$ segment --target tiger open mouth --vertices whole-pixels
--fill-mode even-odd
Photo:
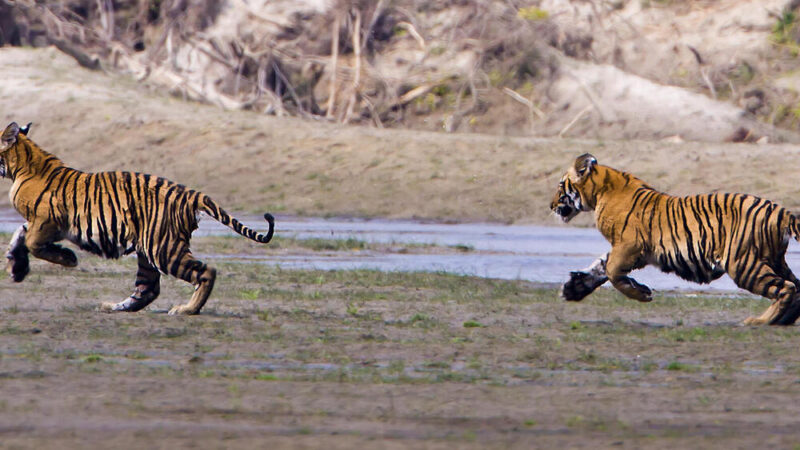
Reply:
[[[556,215],[559,216],[564,223],[568,222],[578,214],[580,210],[574,207],[567,204],[559,203],[553,210]]]

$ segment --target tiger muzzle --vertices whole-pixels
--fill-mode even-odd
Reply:
[[[555,209],[555,213],[563,218],[566,217],[570,216],[573,212],[573,208],[567,205],[558,205]]]

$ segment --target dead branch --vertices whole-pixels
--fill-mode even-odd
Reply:
[[[357,8],[354,12],[355,14],[355,21],[352,33],[352,41],[355,59],[354,78],[352,88],[352,92],[342,123],[348,123],[353,113],[354,107],[358,100],[361,69],[361,31],[361,16],[360,12]]]
[[[363,51],[366,47],[370,40],[375,25],[380,17],[381,13],[383,12],[385,0],[379,0],[374,10],[370,21],[364,33],[364,37],[361,50]]]
[[[114,10],[112,0],[96,0],[98,10],[100,17],[101,25],[105,39],[110,42],[114,37]]]
[[[534,105],[534,103],[520,94],[507,87],[503,87],[503,92],[508,95],[513,99],[529,108],[531,112],[531,116],[536,115],[541,119],[545,117],[544,113],[540,109]]]
[[[594,107],[592,105],[588,105],[580,111],[558,134],[558,138],[563,138],[564,135],[587,113]]]
[[[412,24],[408,22],[400,22],[397,26],[402,29],[408,32],[417,42],[422,50],[425,51],[426,49],[426,44],[424,39]]]
[[[374,123],[378,128],[384,128],[383,124],[380,118],[380,116],[377,112],[375,107],[373,103],[367,96],[363,96],[362,99],[366,105],[368,110],[370,113]]]
[[[717,96],[715,88],[705,68],[701,68],[700,72],[701,76],[709,89],[711,94],[712,98],[716,100]]]
[[[339,47],[339,43],[340,21],[341,17],[338,13],[335,17],[332,29],[331,60],[330,62],[331,72],[329,88],[329,96],[326,108],[326,118],[329,119],[333,118],[334,112],[334,107],[336,99],[336,92],[337,70]]]
[[[407,92],[400,97],[393,106],[403,106],[407,104],[420,97],[425,95],[433,89],[434,85],[432,84],[424,84],[426,85],[421,85]]]
[[[278,66],[274,61],[272,64],[274,73],[277,75],[286,86],[297,106],[299,114],[307,118],[310,115],[306,113],[301,101],[292,85],[289,81],[284,75]]]

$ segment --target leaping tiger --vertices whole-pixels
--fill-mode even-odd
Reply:
[[[214,286],[217,271],[192,256],[189,245],[191,234],[197,227],[197,213],[204,212],[241,235],[260,243],[270,242],[274,232],[274,217],[268,213],[263,216],[270,226],[267,233],[257,233],[230,216],[207,195],[159,177],[133,172],[115,172],[87,173],[67,167],[55,156],[43,150],[28,137],[28,126],[22,128],[11,122],[0,137],[0,176],[13,182],[9,195],[13,206],[27,221],[14,232],[6,257],[8,261],[7,269],[14,281],[21,282],[29,271],[28,253],[47,261],[69,267],[77,266],[77,258],[74,252],[57,244],[61,240],[67,239],[86,251],[108,258],[115,258],[135,252],[139,261],[133,295],[118,303],[103,303],[100,308],[105,311],[139,311],[157,298],[160,291],[160,273],[168,274],[193,284],[195,291],[189,303],[173,307],[168,314],[197,314],[205,304]]]
[[[627,276],[632,270],[652,265],[690,281],[707,283],[727,273],[739,287],[774,301],[761,316],[747,318],[745,324],[792,325],[800,315],[800,283],[787,265],[785,258],[789,236],[800,241],[800,224],[797,217],[776,203],[750,195],[718,193],[676,197],[659,192],[632,175],[598,164],[596,158],[588,153],[578,157],[562,178],[551,204],[552,211],[566,223],[582,211],[594,211],[597,228],[611,244],[611,251],[597,260],[586,270],[573,272],[562,288],[562,295],[566,300],[580,301],[607,280],[626,296],[644,302],[652,301],[652,290]]]

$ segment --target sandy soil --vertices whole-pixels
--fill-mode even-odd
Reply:
[[[153,93],[134,81],[87,71],[53,49],[1,48],[4,66],[0,92],[4,121],[35,122],[32,138],[72,166],[87,170],[120,169],[153,172],[207,192],[232,211],[271,212],[307,215],[343,215],[452,220],[551,223],[548,202],[561,174],[577,155],[591,151],[602,163],[633,172],[660,189],[681,195],[714,190],[748,192],[776,200],[791,208],[800,209],[793,175],[787,162],[796,160],[800,149],[790,145],[711,144],[690,143],[517,138],[469,134],[452,134],[337,126],[326,123],[274,118],[247,112],[230,112]]]
[[[144,446],[150,448],[354,448],[606,448],[719,448],[788,447],[800,441],[794,418],[800,410],[795,329],[740,327],[737,321],[766,307],[765,302],[750,298],[659,295],[652,304],[638,304],[605,289],[579,304],[560,302],[552,289],[521,282],[502,282],[435,274],[382,274],[374,272],[298,272],[215,261],[221,275],[204,315],[178,318],[165,315],[167,308],[190,297],[190,288],[167,279],[160,298],[146,313],[110,315],[94,311],[99,301],[120,298],[133,277],[136,261],[107,262],[87,256],[74,271],[35,261],[29,281],[4,287],[0,318],[0,441],[5,448],[68,448]]]

